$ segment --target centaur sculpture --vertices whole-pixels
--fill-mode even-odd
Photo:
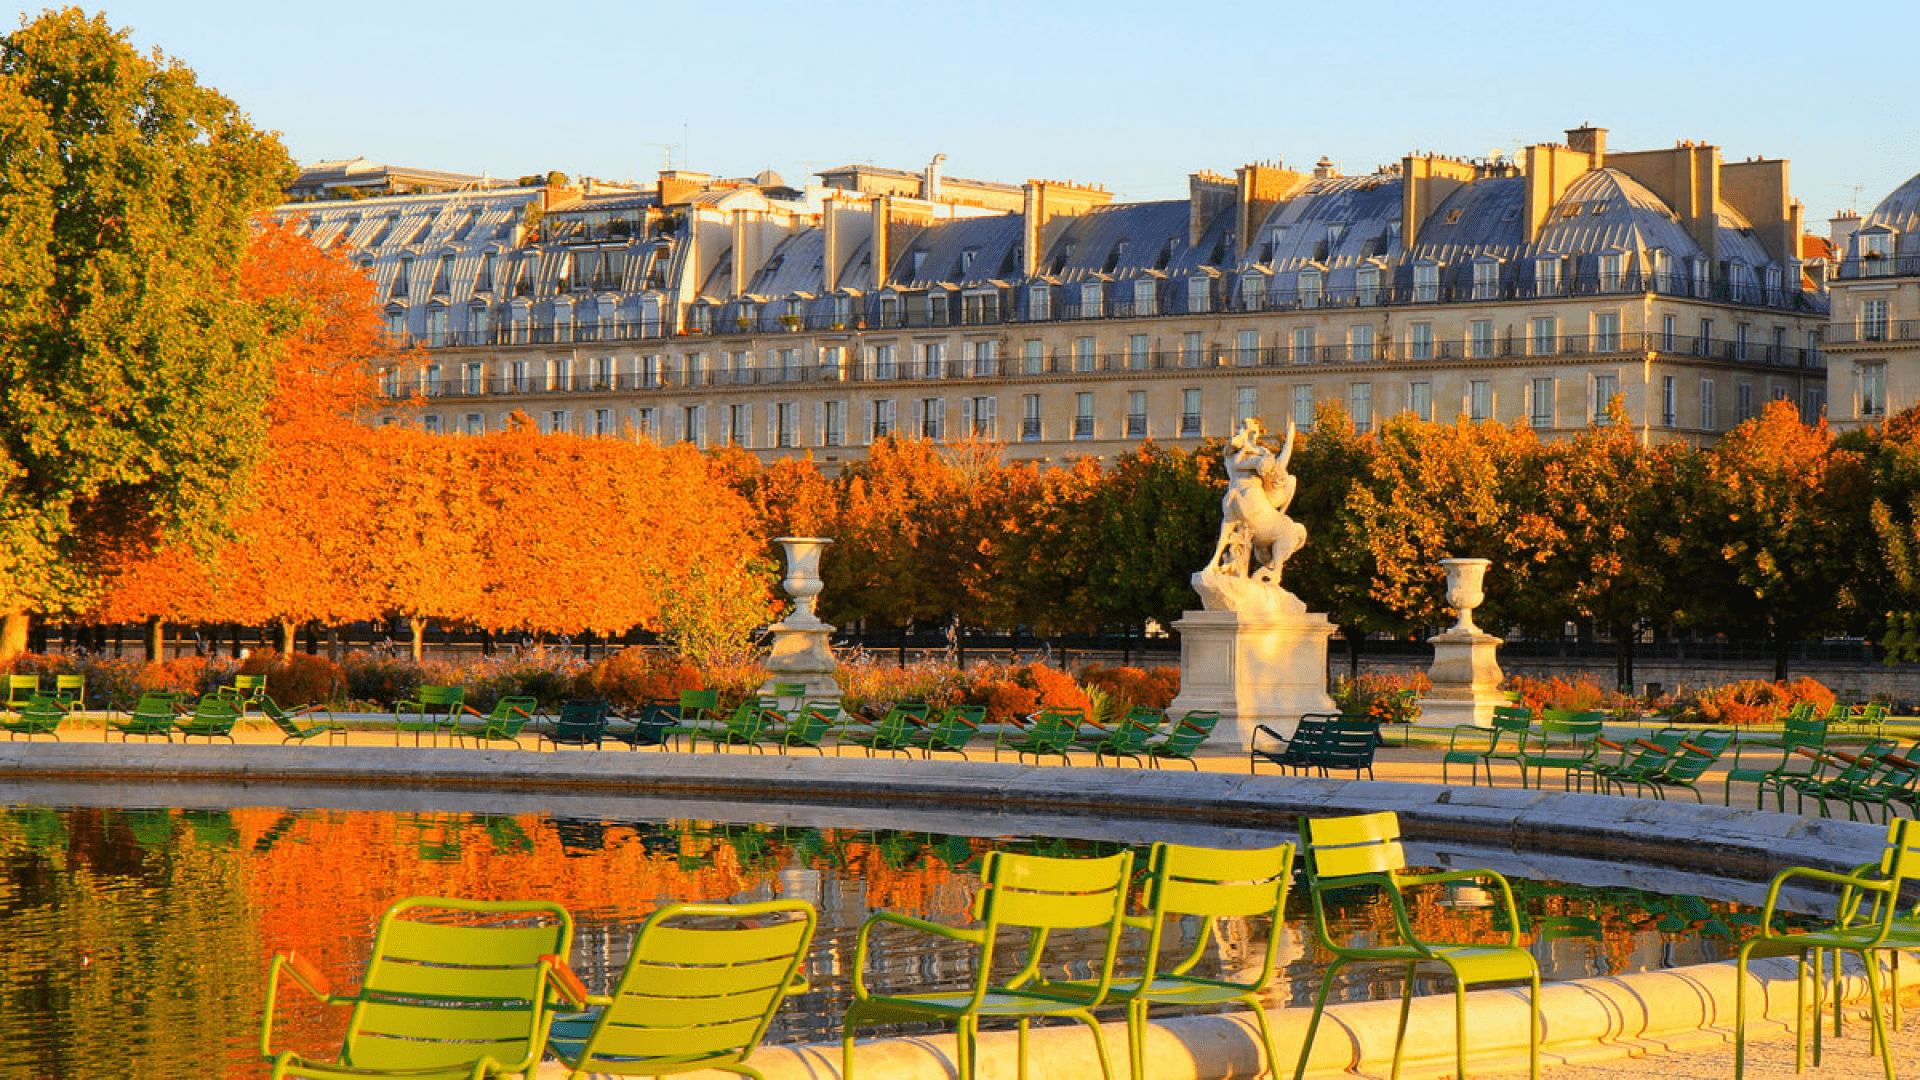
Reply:
[[[1277,455],[1263,440],[1266,432],[1258,418],[1247,418],[1227,444],[1223,459],[1229,482],[1223,501],[1223,522],[1214,553],[1207,567],[1192,576],[1192,583],[1208,610],[1228,610],[1250,615],[1304,614],[1305,605],[1280,585],[1281,572],[1288,558],[1305,545],[1306,528],[1285,513],[1295,494],[1297,480],[1288,470],[1297,432],[1290,421],[1283,446]]]

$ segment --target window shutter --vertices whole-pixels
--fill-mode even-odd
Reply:
[[[992,439],[997,438],[997,398],[990,396],[982,399],[985,411],[984,424],[986,437]]]
[[[858,445],[871,445],[875,412],[873,400],[863,401],[863,413],[864,421],[858,439]]]
[[[961,398],[960,423],[961,429],[957,435],[961,438],[966,438],[970,436],[973,430],[974,412],[972,398]]]
[[[816,401],[814,405],[813,416],[812,443],[816,445],[824,444],[825,429],[824,414],[824,402]]]
[[[926,414],[926,399],[914,398],[912,438],[924,438]]]

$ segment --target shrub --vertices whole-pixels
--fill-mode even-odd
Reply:
[[[1005,723],[1050,706],[1080,709],[1093,716],[1093,703],[1071,676],[1056,668],[1036,662],[1008,668],[981,664],[970,671],[965,696],[966,703],[985,706],[988,722]]]
[[[706,682],[698,668],[682,657],[667,654],[659,650],[634,647],[605,658],[588,669],[580,679],[582,692],[609,700],[619,706],[633,708],[661,699],[676,699],[682,690],[705,689]]]
[[[1419,717],[1420,711],[1416,698],[1432,688],[1426,672],[1369,674],[1352,679],[1343,677],[1336,680],[1332,696],[1341,713],[1370,716],[1382,723],[1411,723]]]
[[[1832,706],[1834,693],[1812,678],[1803,678],[1790,683],[1778,683],[1753,680],[1706,688],[1695,693],[1690,700],[1682,699],[1674,709],[1675,718],[1687,721],[1741,725],[1772,722],[1798,703],[1811,703],[1817,712]]]
[[[1127,708],[1138,706],[1165,709],[1178,693],[1180,683],[1178,667],[1159,667],[1148,670],[1132,667],[1108,667],[1098,664],[1090,664],[1080,669],[1078,676],[1081,683],[1090,688],[1099,688],[1122,703],[1119,710],[1123,715]]]

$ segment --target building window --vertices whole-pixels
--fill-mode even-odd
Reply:
[[[896,431],[897,417],[896,401],[892,399],[881,399],[873,403],[873,414],[872,437],[878,439],[892,434]]]
[[[1237,363],[1242,366],[1258,364],[1259,340],[1259,332],[1255,330],[1243,330],[1238,333]]]
[[[728,418],[727,441],[730,445],[746,447],[751,445],[751,421],[752,407],[750,403],[728,405]]]
[[[546,434],[565,434],[571,432],[571,421],[569,411],[565,410],[550,410],[547,415]]]
[[[1884,362],[1861,363],[1858,368],[1859,402],[1859,415],[1863,417],[1874,417],[1884,415],[1887,408]]]
[[[1128,369],[1133,370],[1147,370],[1150,360],[1150,337],[1142,333],[1129,336],[1128,361]]]
[[[916,409],[919,432],[921,438],[932,441],[942,440],[945,436],[944,423],[944,398],[926,398],[917,400]]]
[[[1073,438],[1077,440],[1093,439],[1095,433],[1094,420],[1094,396],[1092,392],[1081,391],[1076,394],[1076,407],[1073,425]]]
[[[1663,317],[1661,336],[1661,351],[1674,352],[1676,335],[1676,317],[1669,314]]]
[[[593,411],[593,434],[597,437],[608,437],[617,433],[612,409],[598,408]]]
[[[789,402],[777,402],[773,406],[774,445],[779,448],[791,448],[797,446],[796,420],[797,404]]]
[[[1304,430],[1310,429],[1313,425],[1315,405],[1314,387],[1310,384],[1297,384],[1292,387],[1292,419],[1295,427]]]
[[[977,439],[993,439],[997,437],[997,399],[992,396],[977,396],[962,399],[962,424],[970,436]]]
[[[897,377],[894,345],[883,345],[875,346],[874,355],[874,378],[881,380],[889,380]]]
[[[437,396],[443,393],[442,366],[436,362],[425,366],[423,373],[423,380],[422,384],[424,393],[429,396]]]
[[[1366,382],[1350,384],[1348,410],[1356,432],[1363,434],[1371,430],[1373,422],[1373,413],[1371,384]]]
[[[1432,411],[1432,396],[1431,383],[1427,381],[1415,381],[1408,384],[1407,402],[1409,411],[1413,412],[1418,419],[1424,422],[1431,422],[1433,418]]]
[[[1187,312],[1193,314],[1210,312],[1211,288],[1211,278],[1203,275],[1187,279]]]
[[[919,350],[921,363],[920,378],[940,378],[945,375],[944,360],[944,343],[937,342],[921,343]]]
[[[1095,369],[1096,357],[1096,340],[1091,337],[1077,337],[1074,342],[1074,371],[1079,372],[1090,372]]]
[[[485,423],[483,413],[466,413],[463,419],[463,430],[466,435],[473,436],[479,436],[485,434]]]
[[[1534,282],[1536,296],[1555,296],[1561,292],[1561,260],[1559,256],[1537,258],[1534,263]]]
[[[1623,283],[1623,258],[1617,254],[1602,254],[1598,259],[1599,288],[1603,292],[1615,292],[1621,290]]]
[[[655,407],[642,407],[637,410],[636,419],[636,435],[653,440],[659,436],[659,409]]]
[[[1235,419],[1236,427],[1247,420],[1256,418],[1258,414],[1258,393],[1256,387],[1244,386],[1236,388],[1235,403]]]
[[[1181,358],[1181,366],[1191,368],[1200,366],[1202,362],[1203,337],[1200,332],[1185,332],[1182,337]]]
[[[1555,405],[1554,401],[1555,381],[1552,377],[1537,377],[1530,380],[1529,385],[1528,417],[1530,425],[1535,428],[1550,428],[1554,426]]]
[[[1292,361],[1296,363],[1309,363],[1315,358],[1316,335],[1314,327],[1296,327],[1292,332]]]
[[[1494,354],[1494,324],[1492,320],[1472,320],[1469,325],[1469,355],[1474,358],[1491,358]]]
[[[1889,319],[1888,314],[1888,299],[1871,299],[1863,301],[1860,308],[1859,329],[1859,340],[1866,342],[1879,342],[1887,340]]]
[[[1200,437],[1203,432],[1201,408],[1201,391],[1196,388],[1187,388],[1182,390],[1182,409],[1180,419],[1180,436],[1186,438]]]
[[[1037,442],[1042,438],[1041,399],[1040,394],[1025,394],[1023,398],[1023,411],[1020,437],[1022,442]]]
[[[1413,272],[1413,302],[1433,302],[1439,299],[1439,267],[1431,262],[1414,265]]]
[[[427,414],[422,417],[423,430],[428,434],[437,435],[442,434],[442,420],[438,414]]]
[[[693,442],[698,448],[705,449],[708,444],[705,406],[684,406],[682,412],[682,441]]]
[[[1530,340],[1529,351],[1532,356],[1551,356],[1556,352],[1557,334],[1557,318],[1553,316],[1540,316],[1532,319],[1530,325]]]
[[[781,382],[789,382],[798,381],[800,377],[799,353],[797,349],[786,348],[776,350],[776,362],[779,373],[778,377]]]
[[[483,364],[479,362],[468,362],[463,365],[462,376],[462,390],[469,395],[477,395],[482,393],[484,389],[484,371]]]
[[[1301,271],[1298,277],[1298,292],[1300,306],[1304,308],[1316,308],[1321,306],[1323,297],[1323,277],[1317,270]]]
[[[1104,296],[1103,283],[1096,281],[1083,283],[1080,288],[1080,309],[1079,316],[1083,318],[1094,318],[1104,315]]]
[[[1133,314],[1137,316],[1157,316],[1157,280],[1152,278],[1137,279],[1133,284]]]
[[[1713,356],[1713,345],[1714,321],[1709,318],[1701,318],[1698,324],[1698,332],[1694,354],[1700,356]]]
[[[1028,316],[1030,320],[1043,321],[1051,319],[1051,287],[1043,284],[1030,287],[1028,291]]]
[[[1431,360],[1434,356],[1434,335],[1432,323],[1421,322],[1409,324],[1409,360]]]
[[[972,354],[972,372],[977,377],[989,377],[998,374],[997,342],[989,340],[970,343]]]
[[[1378,267],[1368,266],[1359,269],[1356,273],[1356,300],[1359,305],[1370,306],[1380,304],[1381,284],[1381,273]]]
[[[1700,406],[1700,426],[1702,430],[1711,432],[1718,429],[1717,412],[1717,400],[1715,380],[1710,378],[1701,379],[1699,396]]]
[[[1037,339],[1026,339],[1023,345],[1022,369],[1025,374],[1038,374],[1043,371],[1045,359],[1043,342]]]
[[[1603,425],[1607,423],[1609,418],[1608,410],[1611,402],[1618,392],[1618,379],[1616,374],[1594,374],[1592,381],[1592,424]]]
[[[1500,263],[1493,259],[1479,259],[1472,264],[1473,280],[1473,298],[1477,300],[1494,299],[1498,297],[1500,280]]]
[[[1736,385],[1736,422],[1743,422],[1749,419],[1754,415],[1753,404],[1753,385],[1748,382],[1742,382]]]
[[[1355,325],[1348,330],[1349,346],[1349,360],[1356,362],[1372,362],[1375,358],[1375,348],[1374,328],[1369,325]]]
[[[1471,421],[1487,421],[1492,419],[1494,414],[1492,383],[1487,379],[1474,379],[1469,381],[1468,392],[1468,416]]]
[[[1677,377],[1669,375],[1662,377],[1661,390],[1661,425],[1667,427],[1677,426]]]
[[[1748,359],[1748,349],[1750,329],[1750,324],[1737,322],[1735,332],[1734,352],[1736,360],[1744,361]]]
[[[1607,312],[1593,314],[1593,332],[1594,338],[1593,347],[1595,352],[1615,352],[1621,348],[1620,333],[1620,317],[1618,313]]]
[[[840,447],[845,444],[846,406],[843,401],[831,400],[824,403],[823,418],[822,445],[829,447]]]
[[[1129,405],[1126,420],[1126,436],[1130,438],[1143,439],[1147,437],[1148,429],[1146,407],[1147,409],[1147,395],[1145,391],[1130,391],[1128,398]]]

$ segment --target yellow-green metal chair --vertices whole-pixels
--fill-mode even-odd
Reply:
[[[337,993],[322,972],[296,953],[276,955],[270,965],[260,1051],[272,1064],[272,1080],[293,1076],[329,1080],[400,1076],[416,1080],[472,1080],[533,1071],[540,1058],[552,1016],[549,1000],[554,957],[566,957],[572,944],[572,920],[560,905],[539,901],[500,902],[408,897],[395,903],[381,918],[361,988],[351,993]],[[276,1000],[282,973],[328,1005],[351,1007],[344,1041],[335,1061],[317,1063],[292,1050],[271,1050]]]
[[[1920,822],[1898,818],[1889,823],[1887,844],[1876,872],[1872,867],[1846,874],[1792,866],[1776,875],[1769,888],[1757,935],[1742,943],[1736,959],[1735,1080],[1743,1076],[1746,1027],[1747,968],[1755,957],[1792,956],[1796,958],[1796,1073],[1805,1065],[1806,992],[1810,966],[1813,986],[1814,1065],[1820,1064],[1821,953],[1856,953],[1861,957],[1869,994],[1873,1040],[1882,1057],[1886,1080],[1894,1077],[1874,952],[1920,946],[1920,934],[1898,914],[1900,894],[1905,880],[1920,877]],[[1783,883],[1796,878],[1825,882],[1843,887],[1836,922],[1820,928],[1788,934],[1773,930],[1773,916]]]
[[[399,746],[401,734],[409,732],[414,734],[417,747],[422,733],[437,741],[437,735],[441,730],[453,731],[464,714],[464,687],[423,685],[415,691],[414,698],[397,702],[394,707],[395,746]]]
[[[809,989],[800,970],[817,924],[816,910],[807,902],[787,900],[744,905],[670,904],[655,911],[640,928],[625,968],[610,995],[593,995],[563,964],[558,967],[562,992],[588,1008],[556,1018],[546,1046],[576,1080],[589,1076],[659,1076],[704,1069],[718,1069],[757,1078],[763,1075],[747,1063],[787,994]]]
[[[1511,889],[1502,875],[1490,870],[1466,870],[1417,875],[1407,873],[1396,813],[1381,812],[1368,815],[1301,821],[1302,842],[1320,945],[1335,957],[1322,978],[1294,1078],[1304,1077],[1315,1034],[1334,979],[1341,967],[1357,961],[1389,963],[1405,967],[1401,1007],[1390,1076],[1399,1075],[1416,969],[1422,964],[1443,965],[1455,979],[1456,1075],[1466,1077],[1466,992],[1473,983],[1526,980],[1529,985],[1529,1076],[1538,1079],[1541,1024],[1539,1010],[1539,970],[1533,955],[1520,943],[1519,922]],[[1405,887],[1464,880],[1490,882],[1498,886],[1508,939],[1505,945],[1435,943],[1422,940],[1411,923],[1402,893]],[[1354,945],[1345,933],[1336,938],[1325,900],[1327,891],[1374,888],[1390,903],[1398,943]]]
[[[1141,974],[1115,978],[1108,1001],[1126,1001],[1131,1076],[1146,1077],[1144,1047],[1148,1008],[1152,1005],[1208,1006],[1238,1001],[1253,1011],[1268,1069],[1277,1076],[1277,1059],[1272,1035],[1259,994],[1273,977],[1284,932],[1284,911],[1290,888],[1295,849],[1293,844],[1254,850],[1231,850],[1156,843],[1151,851],[1145,897],[1146,915],[1126,917],[1127,925],[1148,931]],[[1268,919],[1267,945],[1260,967],[1242,981],[1202,976],[1194,973],[1207,955],[1221,919],[1243,920]],[[1199,924],[1190,948],[1173,964],[1162,969],[1158,958],[1170,924],[1183,917],[1198,917]]]
[[[971,1080],[976,1076],[978,1027],[981,1017],[1017,1019],[1019,1075],[1025,1080],[1029,1023],[1034,1017],[1064,1016],[1087,1024],[1095,1041],[1104,1077],[1112,1080],[1111,1060],[1092,1010],[1109,1001],[1132,864],[1131,852],[1095,859],[1064,859],[996,851],[988,854],[983,870],[983,887],[974,899],[974,927],[950,927],[883,910],[869,917],[859,930],[853,974],[853,998],[844,1017],[842,1080],[853,1080],[854,1036],[858,1026],[913,1021],[949,1021],[956,1024],[956,1079]],[[974,971],[971,987],[962,990],[877,994],[867,988],[866,974],[870,937],[875,928],[886,924],[972,947]],[[1047,982],[1042,972],[1046,946],[1052,930],[1103,929],[1105,943],[1089,979],[1078,983]],[[1000,983],[993,980],[998,938],[1002,929],[1026,929],[1028,950],[1017,972]]]

